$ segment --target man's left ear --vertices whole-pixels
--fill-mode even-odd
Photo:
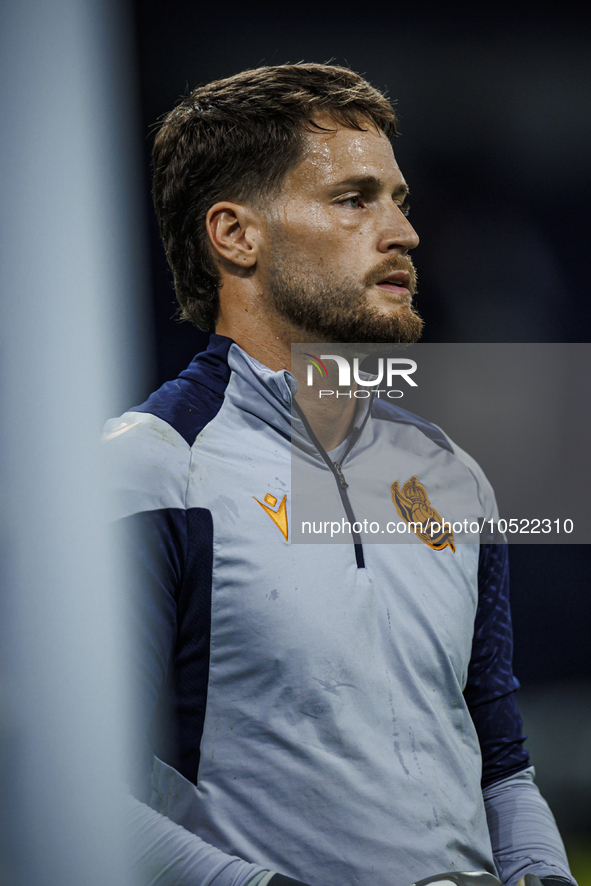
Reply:
[[[258,256],[258,231],[254,214],[249,208],[242,205],[225,201],[217,203],[209,209],[206,218],[206,227],[209,239],[215,253],[224,260],[244,269],[252,268],[256,264]]]

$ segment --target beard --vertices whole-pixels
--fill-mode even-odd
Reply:
[[[299,328],[310,340],[346,343],[393,343],[410,344],[419,340],[424,322],[405,295],[397,298],[396,292],[389,292],[391,306],[385,310],[369,303],[368,294],[370,287],[396,270],[408,270],[410,277],[408,288],[412,297],[416,291],[417,273],[409,256],[397,256],[383,262],[360,284],[347,277],[341,277],[325,272],[321,275],[316,269],[303,267],[289,256],[289,247],[278,244],[274,251],[274,261],[270,270],[268,296],[270,304],[282,319]]]

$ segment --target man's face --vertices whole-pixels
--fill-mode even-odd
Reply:
[[[343,342],[413,342],[419,338],[423,323],[411,304],[416,285],[416,274],[408,252],[418,244],[418,237],[405,216],[406,183],[398,167],[388,138],[370,123],[365,132],[341,127],[321,118],[318,122],[332,131],[326,132],[315,131],[306,135],[307,151],[302,161],[287,174],[280,195],[270,206],[267,248],[261,258],[264,265],[262,272],[269,308],[278,318],[301,331],[304,339]]]

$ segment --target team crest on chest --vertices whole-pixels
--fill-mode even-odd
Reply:
[[[408,524],[410,528],[421,541],[435,550],[442,550],[448,545],[455,554],[454,535],[450,522],[443,520],[440,514],[432,507],[425,488],[418,480],[417,476],[412,476],[400,489],[398,481],[394,481],[391,486],[392,500],[400,517]]]

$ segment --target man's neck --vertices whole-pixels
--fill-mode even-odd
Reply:
[[[306,342],[306,336],[299,331],[292,328],[278,328],[269,324],[263,335],[259,324],[244,323],[241,329],[236,329],[235,325],[222,322],[216,326],[216,333],[232,338],[247,354],[274,371],[285,369],[291,371],[298,383],[297,403],[304,412],[316,437],[325,450],[329,451],[337,447],[349,433],[353,425],[358,400],[352,397],[327,397],[319,398],[317,389],[306,385],[306,375],[307,365],[301,360],[292,361],[291,342]],[[336,366],[335,366],[335,378],[326,380],[327,389],[337,390]]]
[[[298,404],[306,416],[314,433],[325,450],[329,451],[336,448],[348,435],[353,427],[359,401],[352,396],[338,397],[333,394],[328,396],[320,397],[318,388],[307,386],[303,361],[297,360],[298,366],[292,365],[292,374],[296,377],[298,384],[298,393],[296,399]],[[330,375],[326,382],[327,390],[338,391],[337,378],[332,379]],[[349,392],[343,391],[339,393],[345,394]]]

